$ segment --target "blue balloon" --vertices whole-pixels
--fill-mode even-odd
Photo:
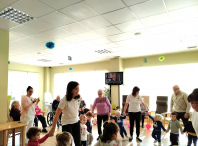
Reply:
[[[69,69],[71,72],[73,70],[71,66]]]
[[[55,45],[53,42],[47,42],[46,45],[47,48],[52,49],[56,46]]]

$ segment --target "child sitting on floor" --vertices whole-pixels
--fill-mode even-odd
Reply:
[[[56,146],[71,146],[72,144],[72,139],[73,139],[71,134],[68,132],[63,132],[56,135]]]
[[[180,128],[181,134],[183,134],[182,127],[180,124],[180,122],[176,119],[177,117],[177,113],[173,112],[171,114],[171,120],[169,121],[168,128],[166,131],[167,133],[170,129],[171,130],[170,135],[171,146],[172,145],[178,145],[179,130]]]
[[[40,146],[40,144],[46,141],[46,140],[49,136],[49,134],[47,134],[42,138],[40,140],[40,137],[41,129],[39,129],[36,127],[32,127],[30,128],[29,128],[28,132],[26,134],[27,138],[29,139],[28,144],[27,146]]]
[[[159,145],[161,145],[161,130],[162,128],[165,132],[166,130],[163,125],[161,121],[163,118],[161,115],[157,114],[154,116],[154,119],[150,114],[149,116],[150,120],[151,118],[153,122],[153,129],[152,136],[155,140],[154,139],[154,143],[158,142]]]
[[[194,146],[197,146],[197,136],[194,129],[191,121],[188,121],[186,124],[184,129],[183,132],[186,132],[187,130],[188,134],[188,146],[191,146],[193,140]]]
[[[120,134],[122,138],[122,140],[128,140],[129,138],[127,135],[127,133],[123,123],[123,119],[126,119],[126,116],[122,116],[119,111],[116,111],[115,114],[115,116],[111,116],[111,119],[114,119],[115,121],[118,125],[120,129]],[[124,137],[125,134],[125,139]]]
[[[98,141],[94,146],[122,146],[122,141],[121,141],[117,139],[117,135],[119,131],[119,126],[115,123],[111,122],[107,122],[107,120],[103,125],[104,128],[103,133]]]

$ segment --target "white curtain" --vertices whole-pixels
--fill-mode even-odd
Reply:
[[[198,64],[184,64],[180,65],[163,66],[149,67],[144,67],[129,69],[125,69],[125,76],[124,80],[125,94],[127,95],[131,93],[134,86],[138,86],[140,89],[140,95],[145,96],[150,96],[150,110],[155,111],[156,109],[156,100],[157,96],[168,96],[168,109],[170,106],[170,100],[172,93],[173,95],[173,91],[172,89],[173,85],[179,85],[180,89],[188,94],[190,94],[193,90],[193,89],[198,87],[198,76],[197,78],[198,72]]]
[[[90,108],[90,104],[93,104],[95,98],[98,97],[97,93],[98,89],[105,89],[103,88],[108,86],[106,85],[105,84],[105,72],[108,72],[106,71],[91,71],[89,72],[82,72],[72,73],[74,72],[69,73],[55,74],[54,85],[54,97],[56,97],[58,95],[62,96],[61,97],[61,99],[64,95],[65,97],[67,84],[71,81],[77,81],[80,85],[80,90],[79,94],[81,95],[83,99],[86,103],[87,104],[87,108]]]

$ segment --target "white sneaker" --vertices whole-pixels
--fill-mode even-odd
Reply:
[[[161,145],[163,143],[159,142],[158,141],[158,145]]]
[[[124,139],[126,140],[129,140],[129,137],[127,136],[126,135]]]
[[[155,139],[153,143],[156,143],[158,141],[156,140]]]

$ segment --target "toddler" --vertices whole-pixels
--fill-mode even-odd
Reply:
[[[122,146],[122,141],[121,141],[117,139],[117,135],[119,131],[119,127],[116,123],[110,122],[109,123],[106,121],[103,126],[104,127],[103,134],[98,141],[94,146]]]
[[[68,132],[63,132],[56,135],[56,146],[71,146],[72,144],[72,139],[73,139],[71,134]]]
[[[115,114],[115,116],[111,116],[111,119],[114,119],[115,121],[118,125],[120,129],[120,134],[123,140],[128,140],[129,138],[127,135],[127,133],[123,123],[123,119],[126,119],[126,116],[122,116],[119,111],[116,111]],[[125,139],[124,137],[125,134]],[[124,136],[123,134],[124,132]]]
[[[93,115],[92,114],[89,110],[86,114],[87,120],[86,124],[87,128],[87,131],[92,134],[92,127],[91,120]],[[92,135],[88,135],[87,138],[87,144],[88,146],[92,144],[93,138],[93,136]]]
[[[158,140],[158,144],[161,145],[161,130],[162,128],[165,132],[166,130],[163,125],[161,121],[163,118],[161,115],[157,114],[154,116],[154,119],[150,114],[149,116],[150,120],[151,118],[153,122],[153,129],[152,136],[155,140],[154,141],[155,144]]]
[[[81,144],[82,146],[86,146],[87,144],[87,135],[93,135],[87,131],[87,126],[85,125],[87,122],[87,117],[86,116],[81,114],[80,117],[80,122],[81,132],[80,130],[81,134]]]
[[[40,137],[41,129],[39,129],[36,127],[33,127],[29,128],[29,129],[26,134],[27,138],[29,139],[28,144],[27,146],[40,146],[41,143],[45,142],[45,141],[49,136],[49,134],[47,134],[42,138],[40,140]]]
[[[173,112],[171,114],[171,120],[169,121],[168,128],[166,131],[167,133],[170,129],[171,133],[170,131],[170,137],[171,145],[178,145],[179,130],[180,128],[181,134],[183,134],[182,127],[180,124],[180,122],[176,119],[177,117],[177,113]]]
[[[197,136],[194,129],[191,121],[188,121],[186,124],[184,129],[183,132],[186,132],[187,130],[188,134],[188,146],[191,146],[193,140],[194,146],[197,146]]]

